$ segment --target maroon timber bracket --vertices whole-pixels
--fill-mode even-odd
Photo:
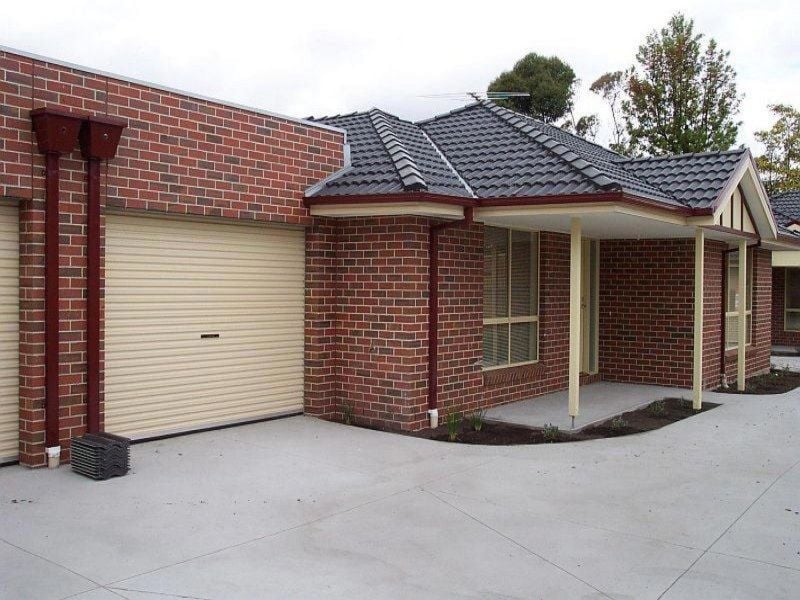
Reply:
[[[100,429],[100,243],[100,167],[101,161],[115,157],[122,131],[127,125],[125,121],[108,117],[91,116],[84,120],[80,132],[80,143],[82,155],[87,161],[87,355],[87,429],[89,433],[98,433]]]
[[[36,136],[39,151],[46,156],[45,169],[45,444],[47,448],[57,448],[55,456],[60,453],[59,426],[60,398],[59,394],[60,332],[59,306],[60,302],[59,283],[59,262],[60,258],[59,239],[59,159],[61,154],[70,152],[76,147],[83,117],[67,111],[51,108],[40,108],[31,111],[32,126]]]

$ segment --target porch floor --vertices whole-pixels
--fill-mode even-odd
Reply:
[[[580,387],[580,406],[579,415],[575,420],[575,430],[581,429],[589,425],[637,408],[666,397],[678,397],[691,398],[691,390],[661,386],[606,382],[602,381]],[[486,419],[534,427],[542,427],[547,424],[552,424],[563,430],[572,430],[572,423],[568,411],[568,393],[566,389],[533,398],[491,408],[486,413]]]

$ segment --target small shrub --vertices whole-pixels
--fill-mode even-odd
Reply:
[[[481,431],[484,423],[485,417],[485,410],[475,410],[469,417],[470,423],[472,428],[477,432]]]
[[[559,427],[551,423],[547,423],[543,428],[543,436],[545,441],[551,443],[556,441],[559,439],[560,435]]]
[[[653,416],[662,416],[666,414],[666,401],[662,399],[663,400],[657,400],[650,404],[649,409]]]
[[[348,425],[351,425],[353,421],[354,409],[354,405],[351,403],[343,403],[341,406],[341,410],[343,418],[343,422]]]
[[[448,413],[446,420],[449,441],[453,442],[456,441],[460,426],[461,422],[461,414],[456,412]]]
[[[611,422],[611,426],[612,430],[618,431],[623,429],[628,426],[628,422],[624,419],[622,415],[613,418]]]

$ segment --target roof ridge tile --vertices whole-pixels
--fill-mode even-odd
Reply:
[[[368,112],[370,120],[393,163],[400,177],[404,189],[408,191],[428,190],[428,185],[416,163],[394,130],[387,116],[380,110],[374,108]]]
[[[531,121],[522,117],[515,112],[500,106],[488,100],[484,100],[480,104],[499,118],[544,147],[563,160],[600,188],[607,191],[621,189],[621,185],[579,156],[575,152],[540,129]]]

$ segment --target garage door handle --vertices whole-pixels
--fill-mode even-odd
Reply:
[[[220,333],[204,333],[206,334],[201,334],[200,337],[202,339],[215,339],[220,337]]]

